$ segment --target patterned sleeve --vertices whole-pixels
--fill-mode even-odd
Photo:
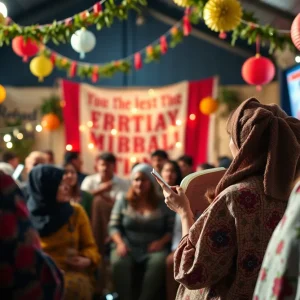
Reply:
[[[51,259],[41,251],[38,233],[34,230],[28,217],[29,214],[21,192],[11,178],[0,172],[0,247],[1,251],[0,260],[0,292],[3,299],[22,299],[27,300],[36,299],[57,300],[62,299],[63,291],[63,278],[62,274]]]
[[[174,260],[174,267],[175,279],[186,287],[191,290],[198,289],[213,285],[229,273],[229,271],[233,264],[237,249],[236,242],[236,237],[235,220],[227,207],[227,203],[233,196],[227,193],[215,200],[196,222],[189,231],[189,234],[183,237],[175,253]]]
[[[108,229],[109,231],[109,235],[111,236],[116,233],[120,233],[121,235],[122,229],[122,214],[126,204],[126,198],[125,200],[124,196],[121,196],[116,199],[116,200],[111,213]]]
[[[300,299],[300,216],[300,181],[296,186],[291,196],[285,213],[282,219],[276,228],[271,238],[263,261],[261,270],[257,281],[253,300],[273,299],[276,300],[289,300]]]

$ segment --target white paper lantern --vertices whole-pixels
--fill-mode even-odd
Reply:
[[[82,60],[85,56],[85,53],[87,53],[93,50],[96,44],[96,38],[94,34],[90,31],[89,31],[84,28],[78,30],[72,35],[71,40],[71,45],[74,50],[79,53],[80,53],[80,57]]]

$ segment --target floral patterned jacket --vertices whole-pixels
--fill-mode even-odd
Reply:
[[[269,198],[264,194],[262,177],[252,177],[240,183],[231,186],[222,192],[195,223],[190,230],[189,234],[183,237],[175,253],[174,266],[175,279],[181,283],[177,295],[177,300],[199,300],[203,299],[220,300],[247,300],[252,299],[256,282],[266,248],[273,232],[283,215],[288,201],[280,201]]]
[[[300,299],[300,181],[299,181],[292,194],[289,201],[288,207],[281,221],[274,232],[267,249],[262,266],[256,287],[253,300],[296,300]]]

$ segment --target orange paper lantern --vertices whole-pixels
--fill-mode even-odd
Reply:
[[[1,85],[0,86],[0,104],[4,102],[6,98],[6,92],[5,88]]]
[[[57,115],[53,113],[50,113],[43,116],[41,124],[42,124],[43,128],[49,131],[53,131],[57,129],[60,125],[60,120]]]
[[[218,106],[218,101],[211,97],[207,97],[203,99],[200,102],[199,106],[200,112],[204,114],[204,115],[208,115],[212,114],[217,110]]]

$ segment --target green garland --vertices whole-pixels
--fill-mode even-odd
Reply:
[[[63,118],[62,111],[61,102],[60,98],[56,95],[52,95],[47,98],[43,100],[43,103],[40,108],[41,114],[44,115],[51,113],[55,114],[60,120],[62,122],[63,122]]]
[[[41,26],[37,25],[25,26],[21,26],[15,23],[8,25],[0,25],[0,46],[1,48],[4,44],[9,45],[12,40],[13,39],[18,36],[22,36],[25,38],[29,38],[45,44],[51,41],[56,44],[65,43],[69,42],[71,35],[76,31],[84,27],[95,25],[98,31],[105,27],[110,27],[113,23],[115,18],[122,20],[127,19],[130,10],[140,11],[140,7],[148,5],[146,0],[123,0],[120,5],[117,5],[114,0],[107,0],[104,5],[105,6],[99,14],[91,13],[87,15],[84,12],[74,15],[72,22],[60,22],[54,21],[50,24]]]
[[[262,25],[256,26],[259,24],[259,20],[255,17],[253,12],[249,12],[244,10],[243,13],[242,20],[247,22],[241,24],[232,32],[231,41],[232,46],[234,46],[237,39],[246,40],[249,45],[255,44],[258,37],[261,42],[263,46],[268,46],[271,55],[274,51],[274,50],[279,49],[283,50],[285,47],[289,47],[293,51],[297,51],[292,41],[289,33],[281,33],[276,29],[268,25]],[[199,23],[202,18],[203,20],[203,12],[205,5],[209,0],[190,0],[190,2],[193,18],[192,22],[195,24]]]
[[[58,54],[55,59],[55,67],[58,69],[66,72],[69,77],[72,65],[72,63],[76,62],[76,75],[82,78],[91,78],[95,72],[95,68],[97,68],[96,72],[99,77],[99,79],[104,78],[109,78],[113,77],[117,73],[129,73],[133,67],[132,63],[132,59],[123,59],[100,65],[96,64],[85,64],[63,57]],[[151,44],[152,51],[147,51],[143,60],[144,63],[150,63],[154,61],[158,61],[161,57],[163,55],[160,44]],[[182,42],[184,37],[183,30],[181,27],[177,28],[176,26],[176,30],[171,31],[169,45],[171,48],[175,48],[178,44]],[[45,49],[40,53],[51,59],[52,52],[50,49]]]

